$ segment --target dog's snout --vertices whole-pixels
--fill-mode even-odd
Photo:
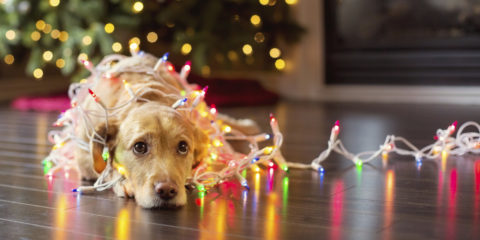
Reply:
[[[160,198],[164,200],[168,200],[173,198],[177,195],[178,191],[178,187],[174,184],[169,182],[164,182],[166,183],[159,183],[155,185],[155,189],[156,193],[160,196]]]

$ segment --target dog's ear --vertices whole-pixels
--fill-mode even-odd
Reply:
[[[116,137],[118,130],[118,126],[115,120],[109,120],[108,129],[105,123],[99,124],[95,129],[96,133],[103,138],[107,137],[106,138],[106,143],[109,150],[109,154],[111,159],[115,158],[114,157],[114,151],[116,144]],[[90,142],[90,148],[93,164],[94,169],[97,173],[101,173],[105,168],[107,163],[104,161],[103,156],[102,157],[104,145],[98,142],[92,140]]]
[[[194,147],[194,159],[193,163],[192,168],[194,168],[200,164],[201,162],[206,156],[208,152],[208,145],[209,139],[206,133],[197,127],[194,130],[194,142],[195,140]]]

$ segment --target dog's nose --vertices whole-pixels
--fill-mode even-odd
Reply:
[[[156,193],[160,196],[160,198],[164,200],[168,200],[173,198],[177,195],[178,191],[178,188],[175,183],[174,185],[173,183],[166,182],[164,183],[159,183],[155,185],[155,189]]]

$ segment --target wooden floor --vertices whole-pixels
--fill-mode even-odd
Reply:
[[[327,161],[324,175],[313,171],[291,170],[288,175],[279,170],[264,170],[258,174],[248,173],[250,191],[243,190],[237,182],[226,183],[202,198],[195,192],[191,192],[187,206],[178,210],[145,210],[137,206],[134,201],[117,198],[110,192],[93,195],[79,195],[70,191],[80,184],[73,171],[58,174],[51,180],[43,176],[41,161],[50,149],[45,137],[57,114],[18,112],[4,108],[0,112],[0,239],[232,239],[480,239],[480,156],[450,157],[445,161],[439,160],[425,161],[420,165],[410,158],[391,155],[387,161],[377,159],[359,170],[339,155],[332,155]],[[480,120],[479,107],[420,105],[326,104],[283,102],[276,106],[252,108],[218,109],[236,116],[253,117],[267,130],[269,112],[275,113],[285,136],[283,152],[289,161],[308,163],[325,148],[333,121],[339,119],[342,124],[340,136],[349,150],[355,152],[379,148],[387,134],[403,136],[422,146],[432,143],[436,128],[444,128],[454,121]]]

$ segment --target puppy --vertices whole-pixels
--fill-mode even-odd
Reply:
[[[180,91],[185,90],[176,74],[165,67],[160,67],[155,74],[146,72],[120,71],[122,69],[153,69],[157,61],[155,57],[147,54],[143,56],[136,56],[123,58],[110,69],[112,73],[119,73],[110,78],[103,77],[92,89],[105,107],[112,108],[132,100],[131,93],[141,89],[146,89],[140,98],[115,111],[112,115],[107,118],[100,116],[92,116],[77,123],[75,130],[76,136],[89,143],[89,151],[77,147],[74,153],[80,174],[84,179],[93,180],[98,178],[107,165],[102,156],[102,152],[105,146],[97,141],[89,130],[93,127],[99,136],[105,136],[110,158],[115,166],[123,166],[125,179],[112,187],[118,197],[134,197],[139,205],[145,208],[164,206],[169,207],[176,207],[184,205],[187,199],[185,186],[186,180],[191,174],[192,167],[206,156],[210,137],[199,126],[191,112],[180,109],[173,109],[171,105],[181,98]],[[258,132],[258,128],[252,120],[238,120],[219,114],[219,118],[243,132]],[[101,111],[100,104],[86,93],[82,93],[84,99],[81,104],[81,108],[86,112]],[[127,81],[132,92],[127,91],[122,81]],[[110,180],[121,175],[117,171],[113,171]],[[94,82],[93,77],[87,81]]]

